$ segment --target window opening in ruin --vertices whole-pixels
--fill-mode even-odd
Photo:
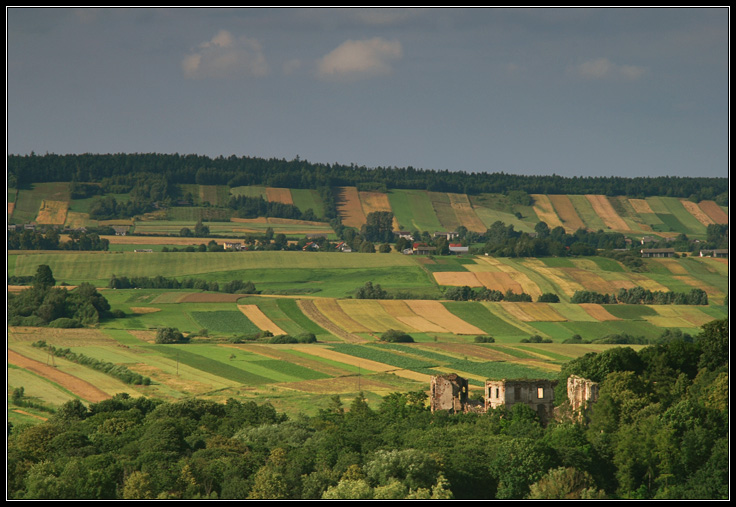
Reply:
[[[499,388],[496,388],[495,391],[495,398],[499,398]]]
[[[544,397],[544,388],[542,387],[538,387],[537,390],[537,397],[541,399],[542,398]]]

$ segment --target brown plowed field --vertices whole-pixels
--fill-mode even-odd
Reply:
[[[54,367],[46,365],[38,361],[26,357],[11,350],[7,350],[7,359],[9,363],[34,373],[55,383],[84,399],[89,402],[96,403],[111,398],[111,396],[88,382],[61,371]]]

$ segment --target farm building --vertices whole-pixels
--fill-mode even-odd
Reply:
[[[728,258],[728,249],[715,249],[711,250],[700,250],[700,257],[709,257]]]
[[[468,253],[470,248],[466,246],[462,246],[461,244],[449,244],[449,249],[452,254],[459,254]]]
[[[430,246],[424,243],[413,243],[413,251],[415,255],[431,255],[436,251],[436,247]]]
[[[676,254],[673,248],[661,248],[659,249],[641,249],[641,257],[654,258],[672,257]]]

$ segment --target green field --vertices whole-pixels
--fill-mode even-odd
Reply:
[[[92,282],[125,318],[103,320],[92,339],[84,330],[9,329],[8,349],[48,366],[48,354],[30,344],[42,339],[104,361],[120,364],[153,380],[150,386],[132,386],[80,365],[57,358],[53,370],[95,386],[109,395],[124,391],[134,396],[154,396],[172,400],[195,396],[223,401],[230,397],[268,401],[283,411],[312,413],[328,405],[332,395],[354,396],[360,391],[373,402],[394,391],[429,389],[429,376],[453,371],[467,377],[476,390],[486,378],[552,377],[565,361],[611,345],[569,345],[561,343],[577,334],[587,340],[625,334],[655,339],[668,329],[696,335],[704,322],[728,316],[728,261],[690,256],[673,259],[645,259],[646,272],[633,272],[617,260],[601,257],[545,259],[453,257],[422,258],[393,254],[274,252],[160,252],[164,245],[179,247],[180,231],[202,219],[216,236],[233,238],[265,233],[268,227],[295,240],[312,231],[336,239],[328,224],[275,221],[230,221],[231,211],[224,207],[231,195],[267,196],[266,186],[241,187],[182,185],[182,195],[191,197],[193,206],[175,206],[135,220],[133,231],[159,237],[159,244],[136,243],[133,236],[111,244],[110,252],[8,252],[7,275],[32,276],[40,264],[49,265],[58,283],[73,285]],[[558,293],[562,302],[551,305],[548,314],[531,305],[525,317],[516,312],[524,310],[497,303],[444,301],[432,310],[407,310],[411,302],[440,299],[446,286],[439,286],[435,276],[482,274],[491,280],[500,273],[529,291]],[[635,285],[680,292],[702,287],[711,301],[707,307],[657,307],[645,305],[603,305],[610,318],[600,319],[569,300],[575,286],[611,292]],[[608,199],[633,235],[664,233],[704,237],[706,228],[676,198],[646,198],[653,213],[638,213],[625,198]],[[456,229],[460,224],[446,192],[392,189],[387,196],[401,229],[432,232]],[[227,294],[168,290],[105,290],[111,276],[197,278],[222,284],[234,280],[252,281],[261,293],[234,298]],[[8,392],[22,385],[28,398],[53,407],[74,398],[90,401],[82,391],[22,366],[8,364]],[[505,195],[485,194],[470,197],[474,212],[487,227],[500,220],[519,231],[532,232],[539,219],[531,206],[514,205]],[[68,200],[68,183],[49,183],[7,193],[14,209],[8,223],[34,222],[43,200]],[[259,323],[245,315],[237,305],[256,305],[265,320],[292,336],[315,334],[316,344],[272,345],[262,341],[233,342],[235,338],[260,333]],[[382,286],[391,295],[410,297],[403,312],[376,302],[340,306],[368,281]],[[590,231],[608,229],[585,196],[570,196],[574,211]],[[303,211],[312,209],[317,217],[324,215],[324,205],[315,190],[291,189],[292,202]],[[416,343],[409,345],[379,345],[378,338],[390,322],[410,332]],[[155,345],[155,329],[172,326],[193,337],[187,345]],[[97,198],[69,200],[69,208],[82,221]],[[495,344],[474,344],[474,334],[453,328],[462,324],[494,337]],[[49,413],[30,407],[27,414],[8,413],[14,422],[30,422]],[[535,334],[553,343],[521,343]],[[345,326],[358,320],[363,327],[347,333]],[[134,248],[151,248],[154,253],[135,253]],[[192,238],[204,244],[210,239]],[[114,195],[121,202],[127,195]]]

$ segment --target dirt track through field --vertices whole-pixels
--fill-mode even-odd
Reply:
[[[283,330],[266,316],[257,305],[238,305],[238,309],[261,330],[268,331],[277,336],[287,334]]]
[[[88,382],[61,371],[54,367],[46,365],[38,361],[26,357],[11,350],[7,350],[7,357],[8,363],[20,367],[49,380],[59,385],[86,400],[95,403],[111,398],[111,396]]]

